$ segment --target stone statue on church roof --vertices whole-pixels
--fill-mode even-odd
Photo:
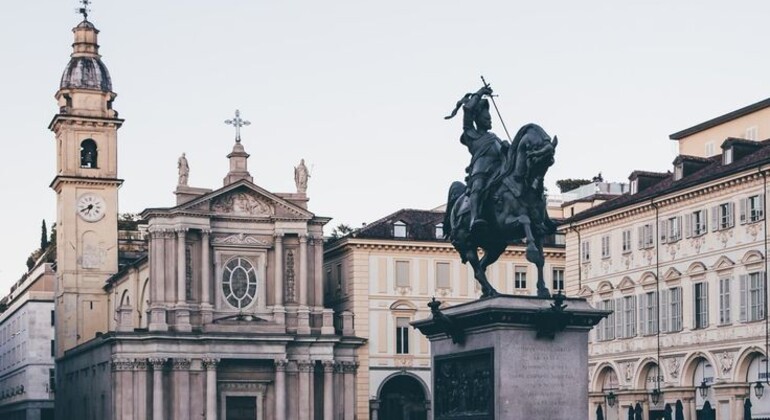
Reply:
[[[185,152],[178,158],[178,186],[188,186],[189,168],[188,161],[187,161]]]
[[[305,194],[307,190],[308,177],[309,179],[310,175],[307,167],[306,167],[304,159],[302,159],[298,166],[294,168],[295,180],[296,187],[298,192],[296,193]]]

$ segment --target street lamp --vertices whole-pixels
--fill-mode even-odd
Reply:
[[[650,401],[655,407],[660,401],[660,399],[662,394],[659,388],[659,385],[656,385],[656,388],[652,390],[651,394],[650,395]]]
[[[755,394],[758,399],[762,399],[764,392],[764,387],[761,381],[758,380],[755,385],[754,390]]]
[[[707,384],[705,379],[703,379],[700,385],[697,387],[701,397],[705,399],[708,395],[709,385]]]
[[[609,391],[605,396],[607,403],[608,407],[613,407],[617,401],[617,397],[613,390],[609,390]]]

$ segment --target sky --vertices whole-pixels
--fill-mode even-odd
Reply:
[[[605,180],[625,182],[633,169],[668,171],[676,154],[676,144],[667,135],[770,96],[766,28],[770,1],[518,1],[402,0],[268,1],[262,0],[121,2],[96,0],[89,18],[100,30],[101,52],[118,96],[113,106],[126,121],[119,131],[119,176],[125,180],[119,195],[121,213],[174,205],[178,157],[185,151],[190,165],[190,186],[221,188],[234,138],[234,128],[223,123],[238,109],[251,124],[241,132],[255,183],[271,191],[294,192],[293,168],[303,157],[311,171],[308,190],[311,212],[333,218],[328,228],[344,223],[357,227],[403,208],[431,209],[444,203],[449,183],[462,179],[471,155],[459,142],[461,119],[444,120],[462,94],[481,88],[481,74],[491,83],[502,118],[512,135],[524,123],[535,122],[560,139],[555,162],[545,179],[551,193],[558,178],[590,178],[601,172]],[[54,95],[71,52],[72,28],[80,21],[75,0],[41,0],[6,3],[0,12],[0,175],[2,235],[0,239],[0,296],[24,273],[27,256],[39,246],[41,221],[55,222],[55,193],[48,187],[55,173],[55,136],[46,128],[57,110]],[[495,117],[493,131],[506,138],[500,123]]]

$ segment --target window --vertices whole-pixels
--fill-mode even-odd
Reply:
[[[615,323],[616,313],[614,312],[615,306],[613,300],[606,300],[599,303],[599,308],[605,310],[614,311],[600,322],[597,327],[597,337],[598,341],[604,341],[613,340],[615,337]]]
[[[721,230],[731,228],[734,226],[734,203],[730,202],[726,202],[712,208],[712,230]]]
[[[622,233],[622,252],[625,253],[631,252],[631,231],[629,228],[628,230],[624,230]]]
[[[660,317],[661,324],[660,326],[661,332],[674,332],[682,330],[682,297],[681,286],[663,291],[661,297],[661,319]]]
[[[755,272],[747,275],[740,275],[740,297],[741,303],[740,318],[742,322],[762,320],[765,316],[764,309],[764,272]]]
[[[758,129],[756,125],[751,127],[747,128],[745,134],[745,139],[750,140],[757,140],[758,133]]]
[[[719,325],[729,324],[731,321],[731,316],[730,311],[731,307],[730,300],[730,288],[731,278],[723,278],[719,280]]]
[[[732,163],[733,159],[733,151],[732,147],[729,147],[724,150],[723,155],[723,165],[728,165]]]
[[[564,268],[552,268],[552,290],[559,291],[564,290]]]
[[[435,235],[436,239],[443,239],[444,237],[444,227],[443,223],[438,223],[440,224],[435,225]]]
[[[450,263],[446,262],[437,262],[436,265],[436,276],[435,283],[437,288],[450,288]]]
[[[623,332],[622,338],[628,338],[636,336],[636,296],[628,296],[623,298]]]
[[[55,392],[55,369],[49,369],[48,392]]]
[[[651,292],[640,295],[641,301],[639,306],[640,322],[640,335],[650,335],[658,333],[658,324],[657,320],[658,316],[657,310],[658,304],[658,299],[657,292]]]
[[[685,237],[696,237],[705,234],[707,231],[707,213],[705,209],[692,212],[685,215]]]
[[[396,287],[409,287],[410,285],[409,273],[410,269],[409,261],[396,261]]]
[[[514,289],[526,289],[527,285],[526,283],[527,279],[527,266],[515,266],[514,273]]]
[[[98,154],[96,142],[92,139],[86,139],[81,142],[80,155],[80,164],[81,168],[97,168],[97,158]]]
[[[555,234],[554,235],[554,244],[557,245],[566,245],[566,235],[561,233],[557,233]]]
[[[653,228],[653,223],[648,223],[638,228],[638,249],[646,249],[651,247],[654,245]]]
[[[56,311],[52,310],[50,312],[50,316],[51,322],[50,320],[50,325],[53,326],[55,325],[55,312]]]
[[[405,223],[401,221],[398,221],[393,224],[393,233],[394,237],[399,238],[406,238],[407,234],[407,227]]]
[[[764,219],[764,212],[765,202],[764,193],[746,198],[740,200],[740,220],[741,224],[757,222]]]
[[[682,221],[681,216],[674,216],[660,221],[659,226],[660,243],[672,243],[677,241],[681,239],[681,225]]]
[[[609,258],[610,256],[610,236],[608,235],[604,235],[606,236],[602,236],[601,241],[602,246],[601,250],[602,254],[602,258]]]
[[[683,176],[683,163],[679,163],[674,166],[674,180],[681,180]]]
[[[710,157],[714,155],[714,142],[712,141],[705,143],[705,157]]]
[[[630,186],[630,192],[632,195],[637,193],[638,191],[638,179],[635,179],[631,181]]]
[[[336,293],[341,294],[343,290],[343,274],[342,265],[341,263],[337,263],[334,267],[334,280],[336,284]]]
[[[55,357],[56,353],[55,340],[50,340],[50,353],[51,357]]]
[[[396,354],[409,354],[409,318],[403,317],[397,317],[396,320]]]
[[[708,306],[708,284],[704,282],[694,284],[694,328],[699,329],[707,327],[709,323]]]
[[[251,263],[243,257],[235,257],[228,262],[224,267],[222,274],[222,281],[221,285],[222,289],[223,297],[228,304],[234,308],[238,309],[242,309],[253,303],[256,298],[257,292],[257,280],[256,271]]]
[[[590,260],[590,242],[586,240],[582,242],[581,247],[581,252],[582,262],[589,262]]]

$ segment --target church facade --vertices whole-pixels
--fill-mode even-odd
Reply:
[[[222,187],[214,190],[187,186],[188,167],[181,157],[176,207],[145,209],[135,221],[118,218],[118,162],[117,133],[123,122],[111,105],[116,98],[108,71],[100,57],[96,27],[86,19],[74,29],[73,52],[56,96],[60,110],[48,127],[56,134],[57,172],[51,186],[57,195],[56,315],[56,418],[99,419],[353,419],[357,366],[356,350],[365,340],[345,333],[333,310],[324,306],[322,227],[330,220],[308,211],[304,163],[297,170],[297,192],[276,194],[254,184],[248,170],[248,156],[238,134],[228,158],[231,164]]]

